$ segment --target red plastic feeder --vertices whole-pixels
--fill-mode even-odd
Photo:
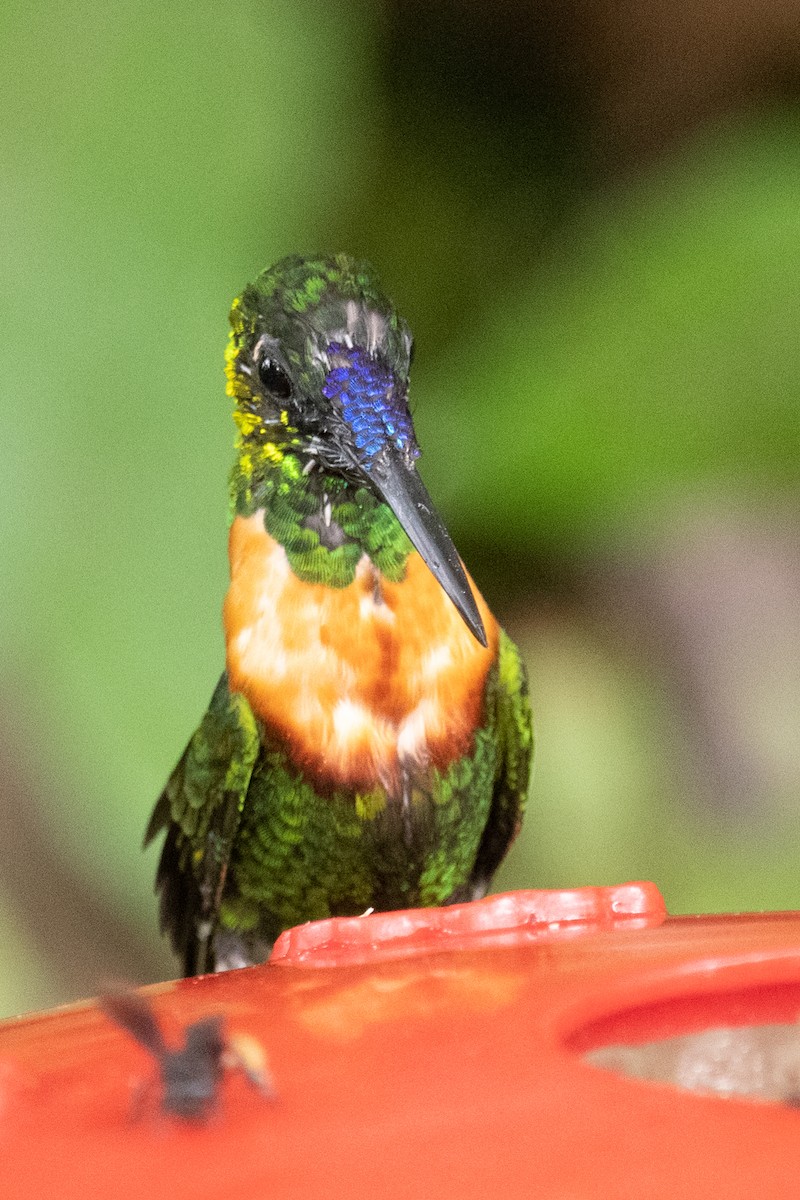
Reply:
[[[638,1054],[631,1047],[722,1028],[735,1056],[754,1026],[788,1026],[791,1037],[800,1009],[800,914],[667,918],[661,896],[651,883],[561,892],[516,892],[464,906],[317,922],[283,934],[267,966],[146,989],[168,1037],[202,1017],[220,1014],[230,1032],[254,1036],[267,1051],[278,1099],[267,1101],[234,1072],[225,1077],[218,1110],[203,1124],[163,1115],[153,1106],[134,1120],[130,1098],[154,1070],[150,1056],[90,1004],[0,1024],[0,1197],[69,1199],[113,1195],[116,1200],[223,1200],[473,1197],[632,1200],[795,1198],[800,1192],[800,1067],[784,1062],[785,1089],[768,1101],[771,1085],[759,1085],[757,1054],[750,1064],[754,1096],[726,1096],[628,1076],[599,1065],[607,1054]]]

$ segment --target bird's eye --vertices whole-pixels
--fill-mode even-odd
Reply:
[[[273,359],[266,357],[261,360],[258,368],[260,380],[267,391],[280,400],[288,400],[292,393],[292,386],[290,378],[284,369]]]

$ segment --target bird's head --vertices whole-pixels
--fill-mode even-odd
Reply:
[[[235,418],[240,432],[240,461],[245,458],[249,471],[268,470],[288,454],[298,459],[305,472],[321,471],[369,488],[389,507],[478,640],[487,644],[478,608],[454,547],[415,468],[419,453],[408,403],[408,381],[413,345],[410,330],[382,291],[371,266],[341,254],[328,258],[290,257],[264,271],[234,302],[231,313],[232,330],[227,359],[228,389],[236,402]]]

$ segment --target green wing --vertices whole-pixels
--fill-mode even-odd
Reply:
[[[226,674],[222,674],[208,710],[172,774],[155,807],[145,835],[145,847],[164,828],[167,833],[156,877],[156,890],[160,895],[160,919],[162,932],[168,931],[175,952],[182,958],[185,975],[199,974],[212,967],[211,948],[229,863],[251,777],[260,746],[257,723],[244,696],[230,693]]]
[[[488,820],[478,851],[471,878],[471,894],[475,897],[485,894],[497,869],[520,828],[528,796],[533,750],[532,714],[529,700],[527,672],[516,646],[501,629],[498,656],[498,667],[495,685],[495,727],[499,749],[496,781]]]

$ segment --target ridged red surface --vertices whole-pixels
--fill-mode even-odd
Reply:
[[[485,938],[496,946],[500,937],[507,934],[515,944],[557,934],[579,934],[590,930],[652,927],[661,923],[667,915],[663,898],[653,883],[640,882],[608,887],[589,887],[571,890],[525,890],[490,896],[472,903],[442,907],[373,914],[366,916],[320,920],[284,932],[274,946],[271,963],[285,965],[338,966],[414,954],[475,947]]]
[[[273,1103],[250,1089],[238,1074],[225,1078],[219,1111],[206,1123],[194,1125],[147,1109],[137,1121],[131,1118],[131,1096],[154,1072],[150,1058],[92,1004],[0,1024],[0,1197],[70,1200],[112,1196],[117,1200],[234,1200],[453,1198],[659,1200],[795,1198],[800,1190],[800,1111],[787,1106],[706,1096],[617,1076],[586,1064],[581,1050],[610,1041],[639,1041],[719,1024],[796,1020],[800,1011],[800,913],[664,919],[663,902],[652,884],[608,889],[516,893],[467,906],[320,923],[285,934],[268,966],[146,989],[169,1037],[204,1015],[222,1014],[230,1032],[255,1036],[267,1051],[278,1097]]]

